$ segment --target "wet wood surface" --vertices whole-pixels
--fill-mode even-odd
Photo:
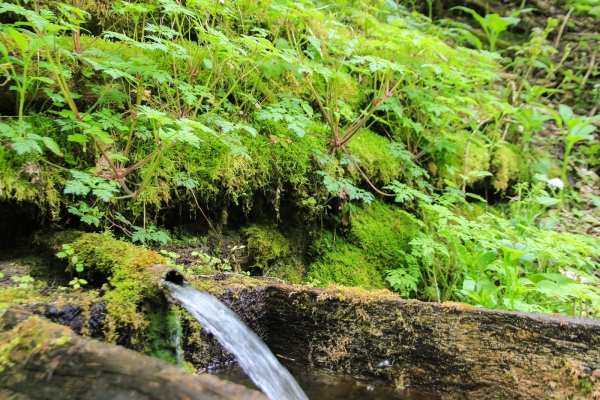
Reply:
[[[0,321],[0,399],[91,399],[96,400],[145,399],[267,400],[262,393],[208,375],[196,375],[158,359],[152,358],[122,347],[84,338],[74,333],[67,327],[52,323],[25,310],[10,309]]]

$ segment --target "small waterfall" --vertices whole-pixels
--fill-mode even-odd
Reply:
[[[234,312],[208,293],[202,292],[188,285],[182,286],[169,282],[165,282],[165,286],[174,299],[178,300],[185,309],[228,350],[235,355],[241,367],[255,384],[272,400],[309,400],[290,373],[283,367],[265,344],[261,341],[257,335],[244,325]]]

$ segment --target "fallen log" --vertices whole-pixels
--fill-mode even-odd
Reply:
[[[354,288],[337,288],[315,289],[295,286],[273,285],[267,287],[266,342],[274,353],[302,363],[306,363],[357,376],[379,376],[393,381],[400,387],[416,387],[424,391],[459,395],[468,398],[491,399],[503,398],[520,399],[600,399],[600,320],[480,309],[459,303],[427,303],[402,299],[387,292],[370,292]]]
[[[12,309],[7,311],[0,321],[0,398],[23,399],[89,399],[96,400],[145,399],[265,400],[265,396],[260,393],[209,375],[196,376],[180,368],[122,347],[83,338],[72,332],[69,328],[49,322],[26,310]]]

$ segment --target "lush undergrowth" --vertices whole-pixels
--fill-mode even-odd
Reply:
[[[535,10],[513,8],[510,17],[481,17],[471,9],[444,10],[449,16],[475,16],[484,33],[456,21],[432,19],[390,1],[347,1],[326,5],[309,1],[178,2],[162,0],[147,3],[116,1],[107,10],[96,4],[80,10],[71,4],[44,1],[34,4],[0,3],[0,71],[4,77],[0,141],[0,201],[37,205],[43,220],[82,225],[86,230],[111,231],[130,241],[166,249],[171,240],[194,249],[185,265],[189,272],[201,274],[227,270],[248,271],[318,286],[332,283],[371,288],[392,288],[407,297],[433,301],[460,301],[485,307],[596,317],[600,315],[600,282],[597,276],[600,241],[575,232],[595,232],[595,204],[599,204],[596,124],[597,69],[565,71],[572,48],[562,46],[558,21],[551,18],[512,48],[500,52],[498,35]],[[89,284],[85,265],[68,245],[60,256],[68,259],[74,288]],[[135,284],[135,274],[112,281],[115,292]],[[173,229],[176,219],[202,224],[205,230]],[[101,265],[103,255],[85,254],[86,263]],[[168,248],[164,254],[175,264],[182,253]],[[597,46],[593,40],[577,48]],[[130,248],[123,243],[114,254]]]

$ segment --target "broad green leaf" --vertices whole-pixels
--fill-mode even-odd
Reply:
[[[571,128],[569,133],[567,137],[567,140],[575,143],[581,141],[585,140],[592,141],[595,137],[591,134],[596,130],[596,126],[590,124],[586,122],[582,122]]]
[[[42,140],[47,148],[53,152],[55,154],[61,157],[63,156],[63,152],[62,154],[60,147],[58,145],[52,138],[48,137],[43,137]]]
[[[0,53],[6,60],[9,57],[8,52],[6,48],[2,42],[0,42]]]
[[[560,103],[559,108],[559,114],[561,117],[564,123],[568,123],[568,121],[572,119],[574,114],[573,113],[572,109],[568,106]]]
[[[68,141],[79,143],[86,143],[90,140],[88,136],[81,134],[72,134],[74,135],[69,135],[67,138]]]
[[[497,252],[495,251],[489,251],[484,254],[478,259],[477,265],[479,269],[483,269],[485,268],[493,262],[494,262],[497,256]]]
[[[54,84],[55,82],[53,80],[46,77],[32,77],[31,79],[37,80],[42,82],[45,83],[50,84]]]
[[[8,28],[7,30],[8,32],[15,41],[20,48],[23,55],[29,50],[29,45],[26,38],[20,32],[13,28]]]
[[[556,198],[541,196],[539,196],[534,199],[538,202],[538,203],[544,206],[552,206],[557,204],[560,203],[561,200]]]
[[[528,253],[528,252],[502,246],[501,247],[502,251],[507,255],[509,260],[511,261],[515,261],[517,260]]]

